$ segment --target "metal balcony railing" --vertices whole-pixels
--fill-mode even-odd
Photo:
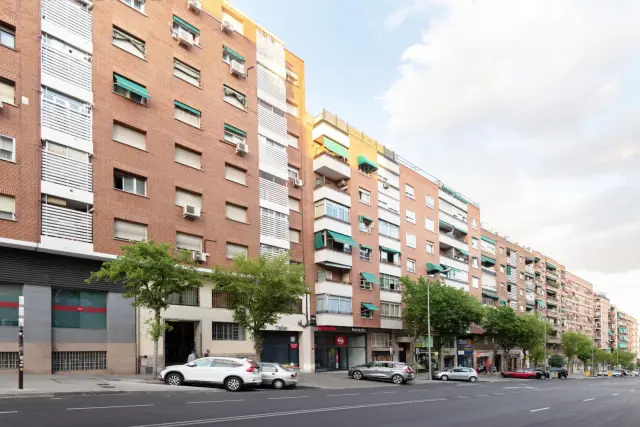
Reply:
[[[92,17],[91,13],[86,6],[77,1],[69,0],[43,0],[41,10],[42,19],[50,22],[66,30],[85,41],[91,43],[92,39]]]
[[[56,154],[43,149],[42,152],[42,180],[85,191],[92,192],[92,164],[84,162]]]
[[[61,80],[72,84],[80,88],[88,91],[92,91],[92,75],[91,56],[88,54],[70,54],[69,50],[75,51],[76,49],[48,36],[44,33],[42,41],[42,73],[55,77]],[[69,47],[64,51],[61,49]]]
[[[517,265],[517,253],[515,252],[510,252],[510,255],[507,256],[507,264],[511,266],[516,267]]]
[[[92,141],[92,116],[89,104],[84,103],[47,88],[42,89],[41,122],[42,126],[63,133],[67,134],[79,139],[88,141]]]
[[[87,212],[82,212],[53,205],[47,204],[42,204],[42,235],[88,243],[92,243],[92,214]]]
[[[287,186],[280,185],[272,181],[270,181],[264,178],[260,178],[259,185],[259,197],[263,199],[288,208],[289,199],[288,194],[288,190]]]

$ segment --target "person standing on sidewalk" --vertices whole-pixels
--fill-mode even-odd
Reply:
[[[187,363],[190,363],[196,360],[197,358],[196,351],[194,348],[191,353],[189,355],[187,361]]]

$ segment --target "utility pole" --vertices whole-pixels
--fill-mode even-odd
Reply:
[[[432,369],[431,352],[432,340],[430,322],[430,281],[427,280],[427,293],[428,327],[428,340],[427,344],[428,350],[428,381],[432,381]]]
[[[18,321],[19,319],[18,334],[19,358],[18,386],[18,389],[22,390],[24,383],[24,296],[19,296],[19,314]]]

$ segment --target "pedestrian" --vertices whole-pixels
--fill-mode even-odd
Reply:
[[[209,349],[207,349],[204,354],[203,357],[210,357],[210,353]]]
[[[196,360],[197,358],[196,351],[194,348],[191,353],[189,355],[187,361],[187,363],[190,363]]]

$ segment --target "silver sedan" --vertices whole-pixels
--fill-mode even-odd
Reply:
[[[277,389],[282,389],[286,387],[293,387],[297,385],[299,377],[297,372],[296,372],[276,363],[260,363],[261,370],[262,384],[264,386],[271,386]]]

